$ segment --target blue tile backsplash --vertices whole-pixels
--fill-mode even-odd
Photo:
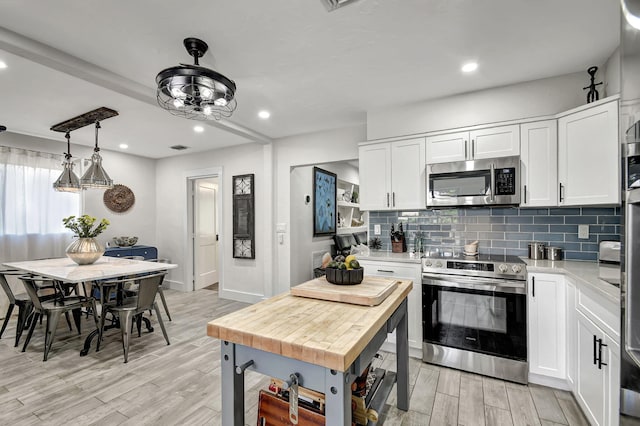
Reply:
[[[391,224],[402,223],[408,239],[406,244],[411,252],[416,237],[421,237],[424,247],[428,250],[460,251],[465,243],[479,240],[479,253],[490,254],[504,254],[522,256],[528,256],[528,242],[539,241],[549,245],[564,248],[564,259],[597,261],[598,245],[601,240],[620,240],[620,209],[599,207],[569,208],[495,208],[458,208],[401,212],[373,211],[369,213],[369,236],[374,238],[374,225],[381,224],[381,236],[382,250],[391,250],[389,234]],[[578,225],[589,225],[589,239],[578,239]]]

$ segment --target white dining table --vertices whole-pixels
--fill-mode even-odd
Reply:
[[[120,277],[145,273],[162,271],[177,268],[177,264],[144,261],[106,256],[102,256],[95,263],[87,265],[79,265],[68,258],[57,258],[38,260],[3,263],[3,266],[54,279],[69,283],[79,283]]]

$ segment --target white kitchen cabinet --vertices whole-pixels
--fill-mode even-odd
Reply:
[[[538,206],[556,206],[558,202],[557,141],[557,120],[547,120],[536,122],[520,124],[521,183],[522,187],[521,198],[521,206],[531,207]]]
[[[566,290],[566,371],[567,383],[572,392],[576,393],[577,357],[578,350],[577,345],[577,319],[576,306],[577,290],[575,285],[569,278],[565,278]]]
[[[336,233],[343,234],[367,231],[367,214],[360,211],[359,196],[359,185],[339,179],[337,181],[337,209],[339,218]]]
[[[376,144],[363,145],[359,147],[360,201],[360,210],[383,210],[420,209],[425,207],[425,174],[426,170],[425,141],[423,137]]]
[[[364,269],[364,275],[392,277],[393,278],[411,280],[413,281],[413,287],[408,297],[408,335],[410,351],[414,356],[421,355],[422,351],[422,325],[421,302],[421,264],[365,260],[359,260],[360,264]],[[388,340],[395,344],[395,335]]]
[[[619,401],[619,360],[620,352],[619,345],[578,309],[577,314],[577,342],[578,346],[577,369],[576,398],[591,425],[613,426],[618,424]]]
[[[598,102],[595,106],[581,107],[558,119],[558,205],[565,206],[577,205],[620,204],[619,166],[618,105],[617,100]]]
[[[566,364],[565,360],[566,342],[566,321],[565,288],[564,277],[560,275],[536,273],[529,273],[528,278],[528,297],[529,363],[530,373],[548,377],[566,379]]]
[[[426,137],[427,151],[427,164],[490,158],[518,155],[520,154],[520,136],[519,125],[509,125],[480,129],[467,132],[458,132]]]

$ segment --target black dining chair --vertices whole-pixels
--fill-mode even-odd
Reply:
[[[60,296],[50,300],[43,301],[38,296],[38,288],[37,279],[31,276],[20,276],[33,306],[33,316],[31,323],[22,351],[26,351],[34,331],[36,323],[39,317],[46,316],[46,328],[45,335],[44,356],[43,361],[47,361],[55,336],[59,320],[61,313],[67,315],[71,311],[79,335],[81,332],[81,322],[82,308],[90,308],[96,313],[96,306],[95,301],[92,297],[78,296]],[[94,314],[94,320],[97,329],[98,321]]]
[[[136,278],[139,284],[137,294],[133,297],[124,299],[118,303],[108,302],[103,305],[100,319],[98,345],[97,349],[99,350],[102,340],[105,320],[108,313],[111,313],[117,319],[121,332],[124,355],[124,362],[128,363],[129,345],[129,341],[134,319],[138,319],[145,311],[153,309],[156,313],[157,319],[168,346],[170,343],[160,312],[158,305],[155,300],[158,290],[167,272],[162,272],[154,274],[141,276]],[[129,278],[115,280],[108,280],[102,283],[102,291],[107,292],[107,287],[110,286],[114,288],[121,287]]]

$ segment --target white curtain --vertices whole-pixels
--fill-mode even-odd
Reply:
[[[72,234],[62,225],[62,218],[71,215],[78,215],[80,210],[80,194],[53,191],[52,185],[62,172],[62,156],[16,148],[0,146],[0,262],[28,260],[50,257],[63,257],[65,248],[72,241]]]

